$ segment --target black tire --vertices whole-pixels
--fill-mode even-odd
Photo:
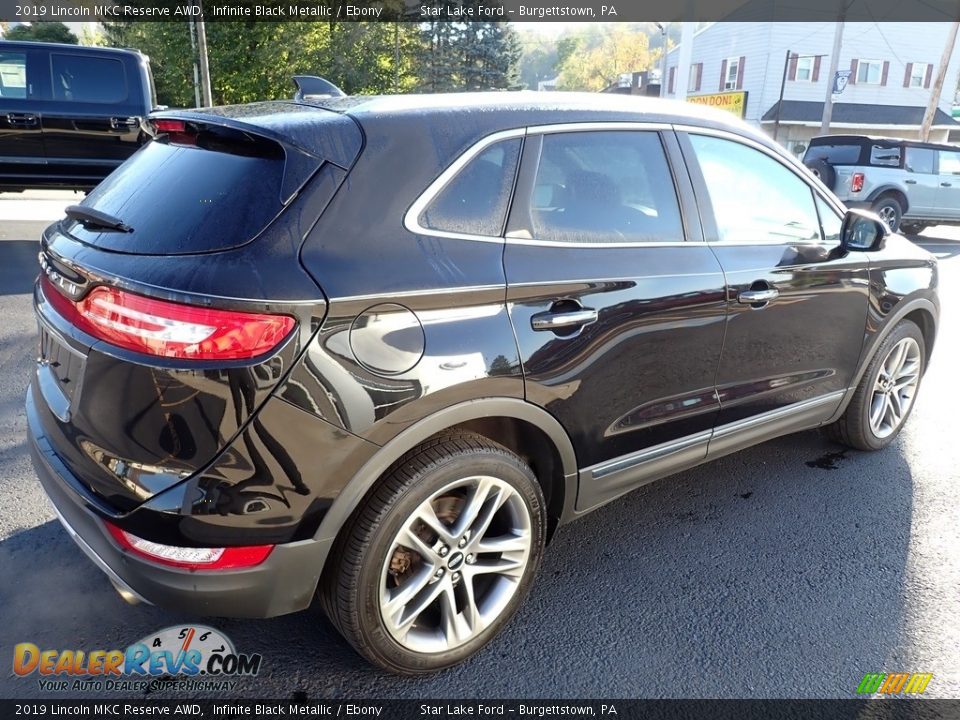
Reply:
[[[398,674],[413,675],[432,673],[462,662],[485,646],[510,620],[527,595],[540,564],[546,537],[545,506],[542,490],[533,472],[521,459],[507,449],[479,435],[467,432],[456,432],[427,441],[405,455],[388,471],[341,532],[331,552],[335,565],[326,569],[318,590],[323,609],[337,629],[360,654],[379,667]],[[381,584],[393,574],[384,574],[389,554],[391,566],[396,556],[395,539],[400,531],[410,523],[417,509],[434,495],[456,481],[478,475],[492,477],[512,488],[529,513],[530,549],[515,590],[498,615],[463,644],[440,652],[414,652],[392,636],[381,611]],[[459,553],[452,544],[449,556],[448,581],[454,578],[453,557]]]
[[[814,175],[816,175],[827,188],[833,190],[836,179],[836,174],[834,168],[827,162],[823,159],[809,161],[806,165]]]
[[[892,195],[884,195],[877,199],[872,206],[872,210],[886,221],[892,232],[898,232],[903,213],[903,208],[898,199]]]
[[[906,338],[911,338],[919,345],[920,355],[920,364],[917,391],[926,367],[926,351],[922,333],[916,324],[908,320],[902,320],[880,344],[869,364],[848,406],[839,420],[823,428],[827,435],[835,441],[853,448],[866,451],[880,450],[893,442],[908,419],[915,403],[911,402],[909,407],[894,431],[885,437],[878,437],[872,429],[869,417],[875,391],[875,387],[882,365],[896,344]]]
[[[900,226],[900,232],[906,234],[916,235],[921,233],[930,226],[926,223],[920,222],[915,222],[903,220]]]

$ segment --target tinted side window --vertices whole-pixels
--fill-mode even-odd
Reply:
[[[114,103],[126,100],[128,92],[123,63],[117,59],[53,53],[51,57],[53,96],[55,100],[77,102],[100,103]]]
[[[705,181],[721,241],[732,242],[770,241],[781,242],[819,240],[821,236],[812,189],[786,166],[764,153],[740,143],[715,137],[691,134],[690,140]]]
[[[658,134],[654,132],[633,131],[545,134],[533,195],[531,212],[535,239],[540,240],[579,243],[680,241],[684,239],[679,208],[672,178]]]
[[[18,52],[1,52],[0,57],[0,98],[26,99],[27,95],[26,64],[26,54]]]
[[[925,173],[932,174],[934,171],[934,152],[932,149],[911,147],[906,147],[906,157],[905,164],[908,171],[916,173]]]
[[[520,151],[521,139],[510,139],[493,144],[474,157],[441,191],[421,214],[417,222],[423,227],[441,231],[488,236],[498,236],[502,233]]]
[[[949,151],[939,151],[939,174],[950,174],[955,175],[960,174],[960,153]]]

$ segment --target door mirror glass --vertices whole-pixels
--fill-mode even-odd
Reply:
[[[841,248],[845,251],[875,251],[881,249],[886,237],[891,231],[875,213],[859,210],[848,210],[844,218],[841,233]]]

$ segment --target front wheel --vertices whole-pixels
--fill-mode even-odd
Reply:
[[[544,502],[541,488],[530,468],[507,449],[473,433],[456,433],[428,442],[403,457],[369,497],[334,550],[338,565],[327,572],[320,592],[325,611],[347,640],[368,660],[394,673],[425,674],[459,663],[487,644],[514,614],[528,592],[538,569],[545,541]]]
[[[900,322],[882,342],[861,380],[843,416],[825,429],[834,440],[861,450],[877,450],[887,446],[895,439],[910,414],[925,367],[925,347],[922,333],[916,324],[908,320]]]

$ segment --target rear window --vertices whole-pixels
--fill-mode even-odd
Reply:
[[[90,103],[114,103],[126,101],[128,95],[127,82],[123,64],[119,59],[52,53],[51,64],[54,100]]]
[[[113,216],[134,229],[132,233],[89,231],[78,223],[70,223],[69,232],[83,242],[108,250],[136,254],[184,254],[221,250],[245,244],[261,232],[282,209],[281,190],[284,173],[284,151],[278,144],[239,133],[231,133],[218,128],[199,133],[199,147],[156,140],[148,143],[90,193],[83,204]]]
[[[828,144],[826,145],[813,145],[809,147],[804,157],[804,162],[808,163],[812,161],[821,159],[832,165],[858,165],[862,147],[858,144]]]

